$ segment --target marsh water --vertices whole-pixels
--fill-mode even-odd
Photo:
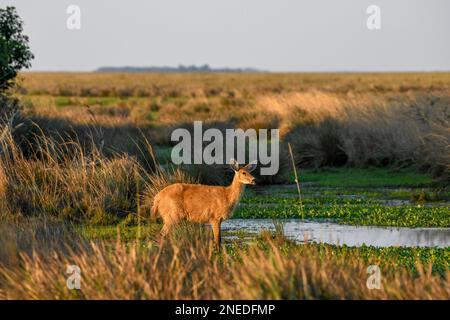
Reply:
[[[408,247],[450,247],[450,228],[411,228],[389,227],[361,226],[344,225],[330,222],[322,222],[308,221],[296,219],[283,219],[278,221],[282,222],[285,236],[300,243],[311,241],[336,245],[359,246],[363,245],[381,247],[395,246]],[[263,230],[269,230],[273,231],[275,227],[272,219],[232,219],[223,222],[222,227],[222,231],[242,231],[250,233],[257,233]]]

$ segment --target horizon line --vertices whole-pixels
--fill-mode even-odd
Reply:
[[[130,70],[99,70],[100,68],[96,69],[86,70],[62,69],[56,70],[43,69],[35,70],[21,70],[20,73],[94,73],[244,73],[242,74],[249,73],[301,73],[449,73],[450,69],[446,70],[427,69],[417,69],[403,70],[399,69],[389,70],[375,70],[371,69],[359,70],[344,70],[346,69],[338,70],[262,70],[250,68],[229,68],[230,71],[219,70],[217,71],[213,69],[206,71],[179,71],[175,69],[172,71],[160,71],[144,70],[140,71]],[[114,69],[119,69],[123,67],[114,67]],[[228,69],[226,68],[216,68],[219,69]]]

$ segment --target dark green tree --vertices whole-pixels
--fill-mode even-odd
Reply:
[[[28,42],[30,41],[27,36],[23,34],[23,23],[16,11],[15,7],[8,7],[6,9],[0,8],[0,93],[10,88],[14,84],[14,80],[18,72],[23,68],[29,68],[31,65],[30,61],[35,57],[30,50]]]

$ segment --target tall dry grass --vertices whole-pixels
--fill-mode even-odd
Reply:
[[[33,134],[30,139],[19,144],[14,136],[15,127],[7,123],[0,134],[0,219],[13,220],[29,217],[50,217],[62,220],[89,222],[93,224],[106,224],[119,222],[122,218],[135,214],[148,215],[154,195],[164,187],[175,182],[193,183],[197,181],[179,168],[161,168],[156,159],[151,145],[146,139],[138,151],[145,155],[142,160],[132,155],[121,153],[106,154],[92,139],[88,146],[82,143],[76,138],[55,138],[46,135],[37,128],[38,134]]]
[[[262,97],[257,104],[259,109],[275,113],[280,119],[282,133],[285,139],[293,144],[301,164],[315,167],[348,165],[361,167],[374,165],[379,166],[392,165],[402,167],[413,166],[433,172],[437,176],[448,176],[450,167],[450,98],[446,96],[406,96],[357,95],[341,96],[320,92],[312,92],[266,97]]]
[[[417,264],[418,273],[414,274],[404,267],[382,268],[382,286],[380,290],[369,290],[366,286],[368,262],[352,254],[336,257],[331,251],[319,253],[314,246],[306,245],[300,250],[287,250],[267,237],[266,250],[253,244],[249,248],[237,249],[232,253],[224,252],[220,255],[214,252],[212,241],[205,230],[189,226],[179,228],[172,237],[158,245],[133,241],[127,243],[119,238],[113,243],[101,241],[68,243],[64,233],[59,233],[56,240],[50,225],[36,233],[37,223],[24,229],[21,239],[8,237],[0,248],[0,299],[446,299],[450,299],[449,273],[443,276],[431,273],[431,268],[425,265]],[[67,276],[66,269],[68,265],[77,265],[81,270],[81,290],[69,290],[66,285]],[[15,249],[25,242],[26,249],[17,254]],[[28,240],[36,238],[36,234],[40,234],[40,241]],[[41,247],[41,241],[46,241],[46,245]],[[2,226],[1,232],[9,226]]]
[[[141,135],[158,145],[171,146],[170,135],[175,127],[192,129],[193,120],[204,120],[205,127],[232,128],[280,128],[285,142],[290,142],[297,153],[298,165],[313,167],[348,165],[357,167],[376,166],[414,167],[431,173],[448,181],[450,173],[450,107],[450,78],[448,73],[404,74],[146,74],[124,74],[92,73],[70,74],[25,73],[22,85],[22,101],[26,107],[24,112],[48,134],[53,131],[59,136],[73,132],[82,141],[91,139],[86,134],[93,125],[101,130],[106,152],[113,150],[139,156],[139,150],[130,138],[140,142]],[[195,171],[203,182],[214,182],[214,177],[220,176],[220,171],[201,168]],[[282,148],[282,163],[288,163],[286,144]],[[285,181],[283,174],[268,183]],[[85,104],[91,104],[90,113],[86,111]]]
[[[3,158],[2,163],[6,178],[4,198],[10,212],[14,215],[46,215],[77,220],[90,220],[94,222],[107,221],[111,222],[130,211],[135,209],[135,190],[136,182],[134,176],[128,173],[135,171],[138,164],[132,158],[122,157],[106,159],[97,154],[85,155],[79,150],[72,158],[69,154],[58,156],[59,146],[49,145],[49,140],[44,140],[41,151],[42,158],[26,159],[21,152],[14,148],[14,144],[10,144],[13,148]],[[51,146],[57,150],[50,150]]]

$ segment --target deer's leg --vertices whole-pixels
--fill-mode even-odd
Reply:
[[[211,223],[213,231],[215,242],[216,246],[218,250],[220,249],[221,239],[221,233],[220,226],[221,222],[220,220],[218,221],[214,221]]]
[[[166,237],[169,234],[172,227],[172,223],[168,222],[170,221],[165,221],[163,227],[161,231],[161,235],[162,237]]]

